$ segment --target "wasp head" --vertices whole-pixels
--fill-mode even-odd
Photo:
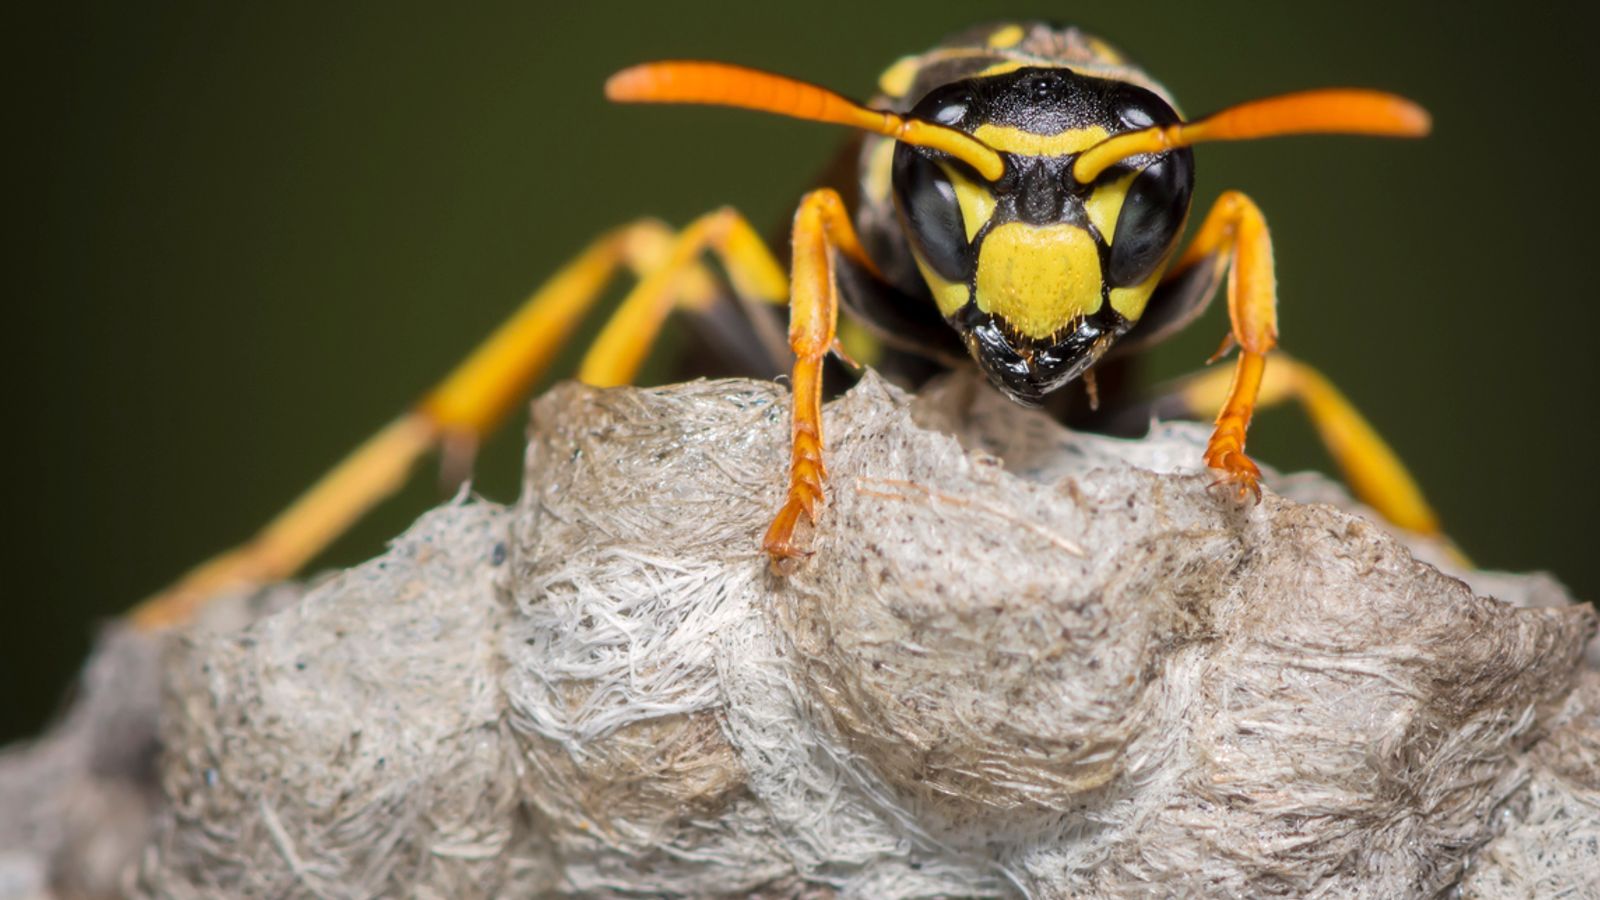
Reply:
[[[1082,184],[1073,175],[1073,164],[1081,152],[1117,134],[1178,122],[1177,112],[1155,92],[1126,82],[1085,76],[1060,68],[1025,68],[1002,74],[961,80],[932,91],[911,110],[910,118],[960,130],[1000,153],[1006,165],[999,179],[987,179],[964,162],[936,149],[902,143],[896,147],[892,169],[895,203],[917,265],[947,320],[961,333],[973,357],[995,385],[1019,401],[1031,403],[1086,371],[1140,315],[1183,228],[1192,195],[1193,155],[1187,148],[1129,156]]]

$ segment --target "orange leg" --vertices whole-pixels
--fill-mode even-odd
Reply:
[[[764,537],[763,546],[781,572],[807,553],[795,543],[795,532],[802,515],[814,525],[824,498],[823,485],[825,478],[821,410],[823,360],[834,347],[839,304],[834,255],[842,251],[872,274],[878,272],[861,247],[841,197],[831,189],[814,190],[803,199],[795,216],[792,240],[790,346],[796,356],[793,372],[792,454],[787,498]]]
[[[1219,484],[1235,485],[1241,497],[1250,494],[1260,497],[1259,468],[1245,454],[1246,435],[1264,376],[1266,355],[1277,343],[1276,289],[1270,235],[1260,209],[1244,194],[1230,190],[1219,198],[1175,268],[1179,270],[1215,254],[1216,265],[1228,267],[1227,298],[1231,329],[1216,356],[1220,357],[1237,344],[1240,354],[1233,377],[1215,420],[1215,427],[1204,456],[1206,464],[1220,472]]]
[[[1355,495],[1391,522],[1410,531],[1440,537],[1439,520],[1408,470],[1376,430],[1329,380],[1311,366],[1274,351],[1258,397],[1258,405],[1269,406],[1291,400],[1299,401]],[[1225,404],[1230,381],[1224,371],[1207,371],[1181,381],[1174,394],[1193,415],[1212,415]]]
[[[699,258],[707,248],[718,252],[740,297],[760,302],[782,302],[787,287],[781,267],[741,216],[729,209],[708,214],[677,235],[660,222],[645,220],[606,233],[551,279],[415,407],[365,442],[247,542],[202,564],[131,611],[135,626],[150,629],[183,624],[213,596],[290,577],[377,503],[400,488],[418,458],[438,446],[470,447],[494,429],[550,364],[617,270],[625,265],[642,279],[625,299],[584,362],[581,376],[603,385],[630,382],[672,307],[698,307],[714,301],[718,290]]]

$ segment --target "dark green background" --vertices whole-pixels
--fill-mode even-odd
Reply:
[[[0,625],[0,740],[37,728],[59,697],[96,626],[204,556],[244,537],[350,446],[407,404],[590,234],[643,212],[680,222],[719,203],[737,203],[758,223],[780,222],[841,134],[828,128],[718,110],[608,108],[599,95],[604,75],[630,62],[670,55],[754,63],[864,95],[886,63],[978,20],[1034,14],[1073,20],[1120,44],[1166,83],[1192,114],[1270,92],[1328,84],[1383,86],[1415,96],[1436,114],[1436,135],[1419,144],[1310,137],[1199,150],[1200,204],[1226,186],[1248,190],[1268,213],[1277,240],[1284,345],[1326,369],[1370,414],[1415,469],[1463,547],[1488,566],[1552,570],[1586,599],[1600,591],[1592,546],[1596,306],[1594,88],[1587,23],[1501,4],[1499,15],[1422,0],[1282,6],[1224,3],[560,4],[440,7],[314,3],[61,6],[11,24],[6,267],[9,519]],[[370,555],[437,496],[427,475],[322,561],[345,564]],[[1277,411],[1260,418],[1251,447],[1280,468],[1326,463],[1297,414]],[[1159,355],[1155,374],[1173,375],[1199,364],[1225,329],[1219,310]],[[482,458],[480,488],[499,499],[514,493],[518,424]]]

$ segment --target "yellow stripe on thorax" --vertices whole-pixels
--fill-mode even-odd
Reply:
[[[1035,64],[1031,61],[1013,59],[991,65],[978,72],[976,78],[987,78],[1010,73]]]
[[[1107,65],[1124,65],[1126,61],[1125,57],[1116,49],[1100,38],[1086,35],[1086,42],[1097,60]]]
[[[1097,245],[1086,229],[1070,224],[1031,226],[1018,221],[993,228],[985,237],[978,260],[976,303],[980,310],[997,316],[1012,330],[1026,337],[1045,338],[1062,330],[1075,319],[1092,314],[1101,307],[1102,282]]]
[[[1009,48],[981,47],[947,47],[921,54],[902,57],[879,75],[878,86],[885,95],[898,99],[906,98],[919,75],[926,67],[954,60],[995,56],[995,50]],[[981,70],[974,77],[985,77],[1012,72],[1025,67],[1059,67],[1059,61],[1028,55],[1020,58],[1009,59]]]
[[[923,56],[911,55],[900,58],[880,75],[878,82],[880,90],[889,97],[901,98],[906,96],[923,64]]]
[[[999,49],[1005,49],[1013,47],[1022,42],[1026,36],[1026,30],[1019,24],[1008,24],[992,32],[988,37],[986,42],[989,47]]]

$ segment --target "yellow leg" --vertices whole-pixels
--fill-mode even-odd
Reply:
[[[171,585],[137,605],[129,615],[137,628],[153,629],[182,624],[216,595],[253,584],[261,584],[287,577],[338,536],[378,500],[400,489],[414,461],[434,444],[440,432],[422,415],[407,413],[369,438],[247,542],[196,566]]]
[[[1219,409],[1205,455],[1206,464],[1221,472],[1221,483],[1236,484],[1240,495],[1260,495],[1258,467],[1244,453],[1246,435],[1264,374],[1266,354],[1276,345],[1277,331],[1275,279],[1270,235],[1260,209],[1243,193],[1231,190],[1221,196],[1201,226],[1186,253],[1174,267],[1177,271],[1215,254],[1215,265],[1228,267],[1227,296],[1231,329],[1217,356],[1237,345],[1241,352],[1229,386]]]
[[[836,252],[845,253],[875,276],[878,271],[863,251],[841,197],[829,188],[808,193],[800,204],[793,225],[789,341],[796,358],[792,375],[793,402],[791,466],[786,500],[765,535],[763,547],[781,571],[806,552],[795,544],[795,532],[802,513],[814,525],[823,499],[824,466],[821,409],[823,361],[834,347],[839,301],[834,265]]]
[[[783,269],[746,219],[732,208],[724,208],[699,218],[680,233],[660,267],[641,281],[624,300],[588,350],[579,367],[577,379],[593,386],[609,386],[630,383],[655,341],[669,313],[676,307],[699,309],[717,299],[714,291],[683,290],[683,277],[707,249],[716,253],[739,296],[767,303],[782,303],[787,297],[787,281]]]
[[[1276,352],[1262,384],[1257,403],[1266,407],[1292,399],[1300,402],[1356,496],[1398,526],[1417,533],[1439,535],[1439,520],[1399,457],[1339,390],[1314,368]],[[1228,372],[1203,372],[1179,384],[1177,395],[1192,414],[1205,416],[1223,408],[1228,388]]]
[[[590,309],[619,267],[626,265],[641,279],[605,330],[611,349],[590,351],[584,371],[600,385],[630,381],[673,304],[704,306],[717,295],[713,281],[696,256],[707,245],[718,251],[738,292],[771,302],[782,301],[786,287],[782,270],[742,218],[727,209],[703,217],[678,236],[661,223],[645,219],[605,234],[525,301],[518,311],[410,411],[367,440],[246,543],[206,561],[134,609],[129,616],[138,628],[154,629],[184,623],[210,599],[220,593],[290,577],[377,503],[400,488],[416,460],[446,439],[457,438],[473,442],[490,432],[549,365],[586,311]]]

